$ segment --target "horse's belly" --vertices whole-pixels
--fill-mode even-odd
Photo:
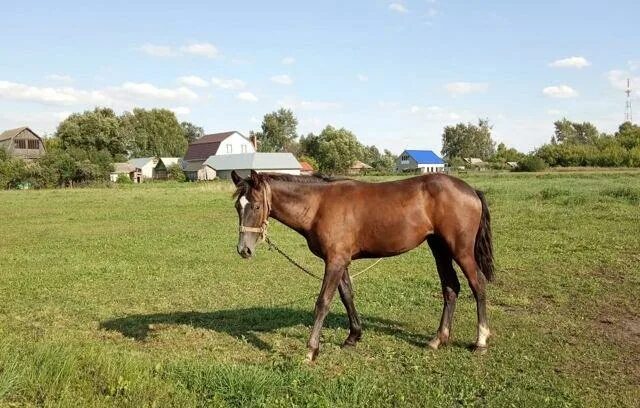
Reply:
[[[409,222],[406,219],[395,222],[384,222],[377,226],[373,225],[365,229],[361,235],[359,240],[357,252],[367,257],[388,256],[392,256],[401,254],[415,248],[421,244],[432,231],[431,223],[427,222],[423,222],[419,223]]]

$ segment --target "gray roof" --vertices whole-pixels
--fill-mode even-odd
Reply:
[[[114,169],[115,170],[111,173],[119,173],[117,174],[135,172],[137,168],[133,165],[125,162],[126,163],[113,163]]]
[[[0,134],[0,141],[4,140],[11,139],[26,129],[28,129],[28,127],[18,127],[20,128],[10,129],[5,131],[1,133]],[[32,130],[31,132],[35,134]]]
[[[155,159],[155,157],[148,157],[144,158],[132,158],[127,162],[138,168],[142,168],[150,162],[153,162]]]
[[[291,153],[247,153],[243,154],[235,154],[211,156],[203,163],[216,170],[243,170],[247,169],[262,170],[301,169],[301,165]]]

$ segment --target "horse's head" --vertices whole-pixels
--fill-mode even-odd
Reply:
[[[250,177],[244,179],[237,174],[235,170],[231,174],[233,181],[237,188],[234,197],[236,197],[235,207],[238,213],[239,221],[239,238],[237,248],[238,253],[244,258],[250,258],[255,252],[256,245],[259,239],[264,239],[266,233],[267,221],[269,216],[271,200],[269,185],[258,173],[252,170]]]

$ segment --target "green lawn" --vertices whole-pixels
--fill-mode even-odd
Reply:
[[[0,192],[0,405],[33,406],[362,406],[401,405],[424,406],[637,406],[640,390],[640,172],[464,175],[469,183],[487,192],[492,212],[498,280],[489,286],[490,349],[486,355],[477,355],[468,350],[475,337],[475,304],[465,282],[456,312],[452,345],[433,352],[424,345],[435,332],[441,311],[441,294],[434,262],[426,245],[400,257],[386,259],[355,282],[357,305],[365,323],[364,337],[355,350],[342,350],[339,346],[346,336],[347,319],[340,301],[336,298],[323,332],[321,353],[314,366],[303,363],[318,283],[299,272],[276,254],[261,246],[255,259],[244,261],[235,253],[237,222],[229,184],[153,184],[120,188]],[[302,239],[278,223],[271,224],[272,239],[302,262],[320,271],[322,264],[311,255]],[[353,272],[368,266],[371,261],[354,262]]]

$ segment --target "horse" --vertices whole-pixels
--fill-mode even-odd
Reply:
[[[494,278],[494,266],[490,214],[484,194],[457,178],[441,173],[428,174],[394,181],[372,183],[350,179],[336,179],[320,175],[300,176],[271,173],[258,173],[252,170],[249,177],[243,179],[235,170],[230,174],[236,189],[234,196],[239,222],[238,254],[245,259],[255,255],[257,242],[264,239],[269,218],[275,219],[302,235],[312,253],[323,260],[325,265],[321,288],[315,304],[313,325],[308,342],[307,361],[315,361],[319,351],[321,330],[337,288],[349,320],[349,333],[342,347],[355,346],[362,336],[362,325],[354,303],[354,295],[348,269],[352,260],[395,256],[416,248],[426,241],[435,259],[441,285],[444,305],[438,330],[434,338],[427,343],[433,350],[449,342],[454,311],[460,285],[453,263],[457,263],[465,276],[475,298],[477,311],[477,336],[474,349],[485,353],[490,332],[487,322],[485,284]]]

